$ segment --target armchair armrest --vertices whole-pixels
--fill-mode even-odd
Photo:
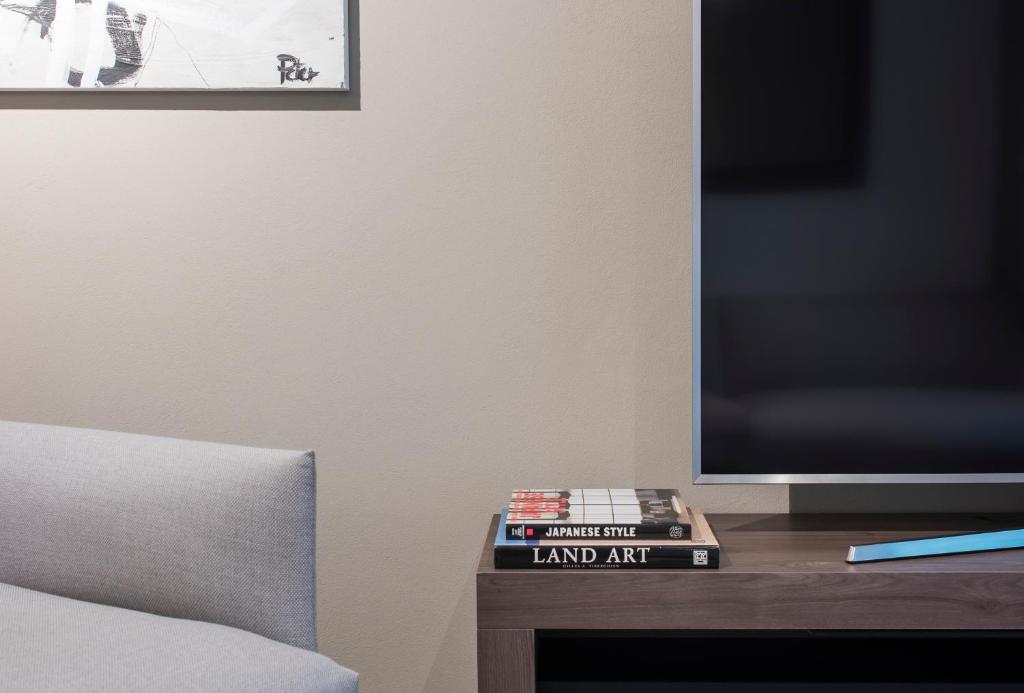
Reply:
[[[315,609],[315,469],[313,453],[262,449],[109,432],[0,421],[0,582],[93,602],[237,627],[292,645],[316,650]]]

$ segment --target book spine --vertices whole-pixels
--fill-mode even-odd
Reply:
[[[691,538],[691,528],[689,524],[630,524],[591,524],[587,525],[573,524],[559,524],[505,523],[505,538],[511,540],[534,539],[599,539],[604,540],[637,538],[654,539],[661,538],[677,540]],[[548,534],[556,527],[557,534]]]
[[[520,547],[495,547],[495,567],[501,569],[549,569],[572,568],[601,569],[699,569],[719,567],[719,547],[676,547],[656,546],[648,547],[626,546],[524,546]]]

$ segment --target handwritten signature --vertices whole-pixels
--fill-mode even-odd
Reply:
[[[279,62],[277,69],[280,74],[280,84],[283,85],[287,82],[293,82],[297,81],[311,84],[314,78],[321,73],[304,64],[298,57],[287,54],[279,54],[277,58]]]

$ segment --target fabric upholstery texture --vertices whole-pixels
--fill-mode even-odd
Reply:
[[[10,693],[178,693],[186,691],[250,693],[357,693],[357,675],[319,654],[230,627],[194,621],[164,617],[59,597],[0,583],[0,690]]]
[[[235,627],[295,646],[315,649],[315,473],[313,453],[260,449],[100,431],[0,421],[0,582],[81,600]],[[102,634],[79,630],[81,636],[99,640]],[[10,665],[4,643],[3,667]]]

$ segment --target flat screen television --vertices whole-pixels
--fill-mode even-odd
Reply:
[[[695,480],[706,483],[1024,482],[1024,1],[1011,0],[699,0],[694,3],[694,280]]]

